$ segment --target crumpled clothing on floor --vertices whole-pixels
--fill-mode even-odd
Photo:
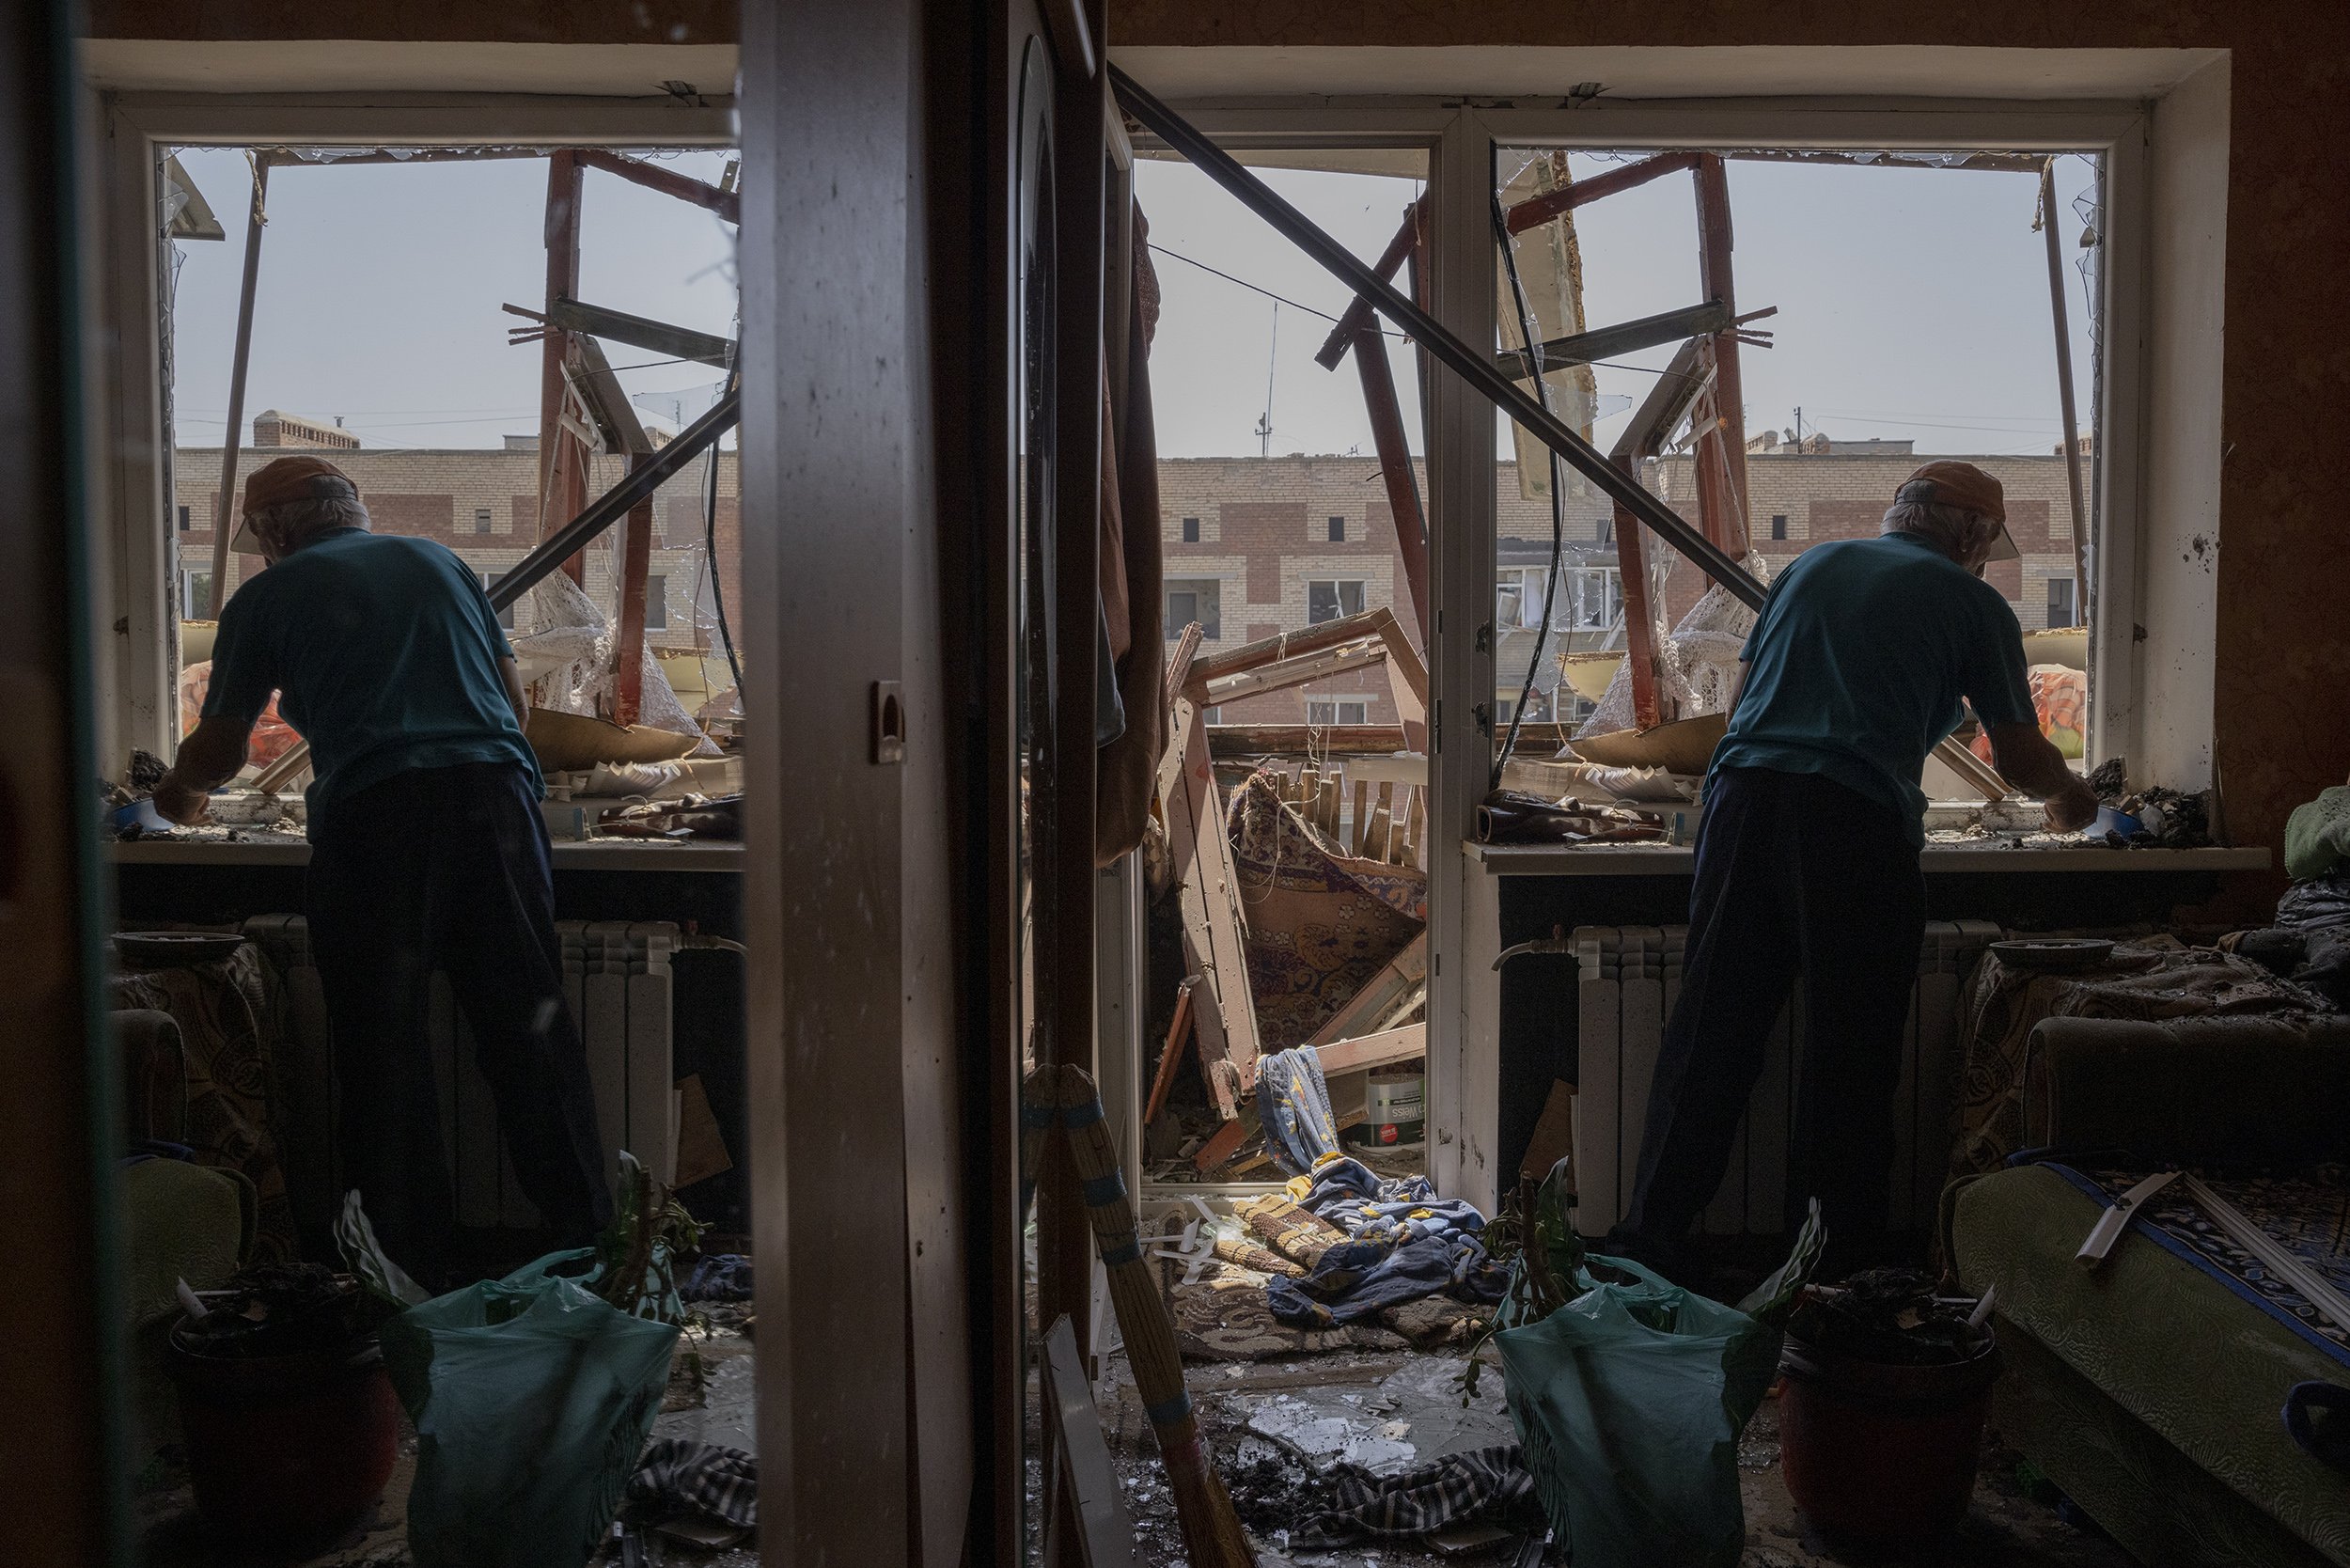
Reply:
[[[644,1450],[626,1487],[631,1504],[666,1513],[688,1511],[736,1528],[754,1528],[757,1523],[757,1457],[742,1450],[674,1437],[655,1440]]]
[[[1267,1153],[1292,1177],[1312,1172],[1322,1160],[1340,1152],[1336,1121],[1317,1052],[1308,1045],[1269,1054],[1259,1061],[1258,1105]]]
[[[1411,1470],[1382,1477],[1355,1465],[1338,1465],[1327,1478],[1329,1506],[1290,1535],[1292,1548],[1323,1549],[1346,1545],[1369,1538],[1415,1536],[1462,1524],[1504,1515],[1533,1499],[1533,1482],[1518,1444],[1511,1443],[1448,1455]]]
[[[1325,1157],[1311,1178],[1293,1179],[1299,1204],[1348,1232],[1349,1240],[1330,1247],[1304,1278],[1274,1278],[1266,1285],[1267,1300],[1277,1321],[1311,1326],[1328,1326],[1372,1315],[1383,1309],[1441,1292],[1472,1302],[1499,1302],[1507,1286],[1507,1273],[1493,1262],[1480,1241],[1485,1217],[1465,1200],[1437,1199],[1424,1175],[1383,1181],[1352,1157]]]
[[[698,1261],[680,1289],[681,1299],[687,1301],[746,1301],[752,1299],[754,1292],[753,1260],[746,1255],[728,1253],[705,1256]]]

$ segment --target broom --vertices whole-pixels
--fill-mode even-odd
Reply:
[[[1138,1245],[1136,1223],[1093,1078],[1080,1067],[1060,1067],[1059,1109],[1069,1152],[1079,1176],[1129,1360],[1163,1459],[1188,1560],[1193,1568],[1256,1568],[1256,1558],[1237,1518],[1228,1492],[1211,1463],[1184,1384],[1171,1320]]]

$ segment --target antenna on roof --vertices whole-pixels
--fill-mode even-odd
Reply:
[[[1265,408],[1255,432],[1261,437],[1261,458],[1269,458],[1271,437],[1273,433],[1272,416],[1276,369],[1277,363],[1277,337],[1279,303],[1277,299],[1273,304],[1272,325],[1269,345],[1268,381]]]

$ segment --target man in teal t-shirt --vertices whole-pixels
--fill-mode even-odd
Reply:
[[[1614,1245],[1672,1270],[1681,1242],[1717,1187],[1773,1030],[1800,968],[1807,1013],[1791,1154],[1790,1220],[1819,1197],[1838,1269],[1869,1262],[1885,1231],[1901,1036],[1923,932],[1921,766],[1972,705],[2006,779],[2045,802],[2054,829],[2087,826],[2097,803],[2037,725],[2017,619],[1981,573],[1989,560],[2013,558],[1999,482],[1972,464],[1930,463],[1902,485],[1875,540],[1826,542],[1804,552],[1775,582],[1743,652],[1743,683],[1707,779],[1681,994],[1660,1051],[1631,1209]]]
[[[220,616],[202,718],[154,794],[158,811],[180,823],[202,820],[207,793],[240,771],[254,725],[271,698],[309,745],[307,928],[332,1022],[339,1111],[336,1140],[344,1188],[357,1190],[381,1240],[406,1268],[446,1278],[455,1226],[426,1022],[431,976],[445,973],[471,1027],[517,1178],[550,1229],[568,1245],[589,1242],[611,1215],[592,1091],[579,1035],[565,1005],[540,775],[522,726],[527,708],[513,657],[480,582],[451,550],[430,540],[372,535],[354,483],[329,462],[306,455],[272,462],[248,478],[238,547],[271,563],[231,598]]]

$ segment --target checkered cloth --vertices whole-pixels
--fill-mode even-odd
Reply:
[[[1518,1444],[1504,1444],[1449,1455],[1415,1469],[1381,1478],[1358,1466],[1340,1465],[1327,1477],[1329,1506],[1290,1535],[1293,1548],[1322,1549],[1348,1544],[1369,1537],[1413,1537],[1480,1518],[1496,1518],[1532,1499],[1535,1487]]]
[[[627,1496],[632,1504],[672,1513],[683,1509],[741,1529],[757,1526],[757,1458],[744,1450],[677,1438],[655,1440],[645,1449],[628,1483]]]

